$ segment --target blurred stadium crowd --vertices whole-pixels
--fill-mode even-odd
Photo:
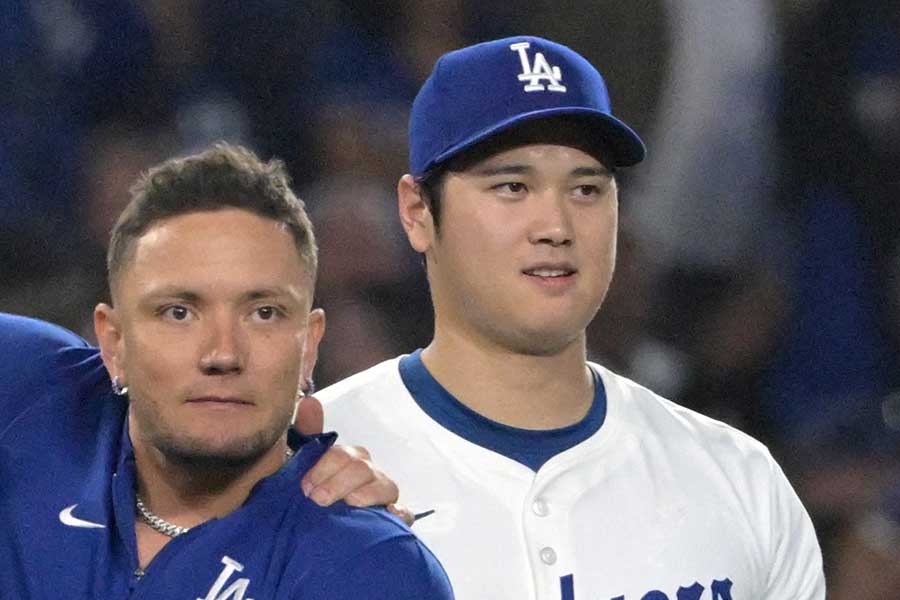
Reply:
[[[564,3],[539,0],[522,7],[464,0],[353,2],[150,0],[2,0],[0,10],[0,310],[46,318],[91,337],[91,307],[106,296],[104,255],[108,232],[139,172],[163,158],[225,139],[285,160],[315,222],[322,253],[317,301],[328,313],[328,329],[316,378],[320,387],[393,355],[422,346],[430,337],[431,313],[421,265],[406,243],[396,217],[394,187],[406,164],[406,117],[411,99],[440,53],[481,40],[521,33],[546,36],[574,47],[598,66],[610,87],[614,110],[649,142],[648,162],[622,175],[620,262],[606,305],[589,330],[590,356],[683,404],[736,425],[766,442],[784,466],[815,519],[825,554],[831,599],[900,599],[900,75],[900,4],[894,0],[598,0]]]

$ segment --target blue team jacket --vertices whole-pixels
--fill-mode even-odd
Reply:
[[[381,509],[354,509],[341,503],[321,509],[301,493],[298,480],[333,441],[333,436],[321,436],[304,443],[282,470],[258,483],[243,506],[229,516],[207,522],[170,541],[142,574],[137,561],[134,500],[135,474],[133,453],[127,430],[126,401],[110,392],[108,376],[96,350],[70,332],[47,323],[0,314],[0,599],[182,599],[186,600],[345,599],[452,599],[449,583],[439,563],[402,523]]]

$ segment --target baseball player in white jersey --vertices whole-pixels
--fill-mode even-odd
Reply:
[[[606,87],[599,73],[581,56],[564,46],[536,37],[516,37],[477,45],[442,56],[414,102],[410,122],[410,171],[398,184],[400,218],[414,249],[423,254],[435,310],[434,340],[424,349],[380,364],[322,391],[327,425],[352,443],[368,446],[377,463],[397,480],[405,501],[418,515],[415,530],[442,561],[459,599],[606,600],[824,600],[825,590],[821,556],[812,523],[784,475],[763,445],[734,429],[679,406],[586,359],[585,330],[606,294],[614,268],[618,211],[615,169],[640,162],[645,152],[639,136],[611,114]]]

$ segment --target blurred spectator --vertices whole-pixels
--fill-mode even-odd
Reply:
[[[831,574],[831,593],[835,599],[894,598],[900,591],[895,548],[896,510],[883,507],[881,500],[897,489],[900,428],[893,417],[894,393],[900,388],[900,338],[897,333],[895,252],[900,241],[900,134],[900,4],[886,0],[853,3],[825,0],[792,13],[785,49],[784,95],[780,121],[788,177],[781,198],[793,221],[795,247],[789,264],[796,280],[790,327],[765,379],[771,401],[763,406],[776,428],[777,441],[794,460],[797,484],[816,520]]]
[[[648,166],[640,171],[631,212],[645,244],[652,244],[654,259],[663,265],[712,271],[734,269],[748,259],[760,261],[761,245],[759,235],[772,227],[769,204],[778,171],[772,168],[774,139],[775,67],[779,37],[773,8],[768,0],[728,0],[712,3],[705,0],[680,0],[666,3],[672,45],[657,121],[649,143]]]
[[[587,344],[589,358],[618,372],[639,376],[641,383],[668,397],[673,397],[683,389],[688,357],[674,346],[661,338],[653,326],[652,313],[654,286],[647,249],[640,244],[629,221],[623,219],[620,224],[615,274],[602,308],[587,329]]]
[[[843,533],[836,542],[830,567],[833,574],[829,581],[829,600],[885,600],[896,597],[900,588],[900,523],[900,500],[897,496],[895,487],[895,495],[886,496],[881,504],[868,511]]]
[[[81,143],[76,163],[79,167],[74,190],[73,224],[77,225],[77,238],[70,255],[64,260],[55,261],[39,270],[20,272],[15,285],[0,286],[0,305],[5,310],[39,317],[64,325],[89,339],[93,339],[92,311],[97,302],[108,301],[105,258],[109,234],[116,219],[129,199],[129,189],[143,170],[167,156],[171,146],[163,132],[138,128],[117,121],[96,127]]]
[[[396,215],[396,201],[393,188],[380,183],[385,180],[348,173],[328,179],[302,193],[313,207],[311,218],[315,224],[320,251],[319,278],[317,284],[317,304],[325,309],[328,318],[326,338],[320,348],[317,375],[319,386],[327,385],[369,366],[421,345],[428,340],[432,325],[430,304],[418,257],[409,247]]]
[[[138,100],[148,80],[150,35],[139,10],[127,0],[102,0],[90,3],[75,3],[64,0],[10,0],[0,4],[0,55],[0,76],[4,90],[0,97],[0,163],[0,229],[3,233],[0,250],[7,259],[0,262],[0,280],[10,287],[23,285],[46,271],[54,269],[73,251],[74,195],[78,148],[87,128]]]
[[[837,435],[842,447],[863,452],[882,451],[897,442],[886,434],[880,415],[879,399],[900,385],[900,355],[890,292],[897,277],[891,261],[900,238],[900,181],[900,137],[892,132],[900,132],[900,4],[885,0],[856,4],[822,2],[793,21],[786,61],[784,107],[781,120],[791,185],[786,186],[782,199],[793,215],[796,243],[792,266],[797,282],[793,324],[769,379],[773,404],[769,408],[782,423],[784,435],[804,438],[816,433],[824,439]]]
[[[647,304],[644,328],[655,335],[630,374],[665,391],[677,401],[759,435],[765,434],[760,418],[757,380],[778,340],[789,290],[780,264],[787,250],[783,224],[772,194],[778,183],[773,115],[776,101],[778,29],[774,7],[768,0],[709,2],[702,0],[664,3],[665,22],[671,42],[655,125],[650,136],[647,166],[638,170],[623,207],[624,221],[633,228],[634,243],[642,249]]]

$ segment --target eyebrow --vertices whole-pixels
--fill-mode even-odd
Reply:
[[[182,300],[194,304],[200,304],[203,300],[203,296],[199,293],[188,289],[177,287],[170,287],[166,286],[153,291],[145,296],[145,301],[152,301],[161,298],[172,298]],[[262,299],[271,298],[293,298],[293,296],[288,290],[278,287],[253,289],[240,295],[240,302],[250,302]]]
[[[612,171],[605,167],[578,167],[571,172],[571,176],[578,177],[592,177],[594,176],[603,177],[612,175]]]
[[[535,169],[527,165],[517,164],[511,164],[507,165],[492,166],[488,165],[475,169],[474,172],[475,176],[488,177],[499,175],[520,174],[529,173]]]
[[[261,288],[247,292],[241,296],[241,301],[252,301],[269,298],[275,298],[280,297],[293,298],[293,296],[287,289],[276,287],[272,288]]]
[[[192,303],[198,303],[201,299],[201,295],[188,289],[166,286],[153,290],[144,296],[144,301],[150,301],[163,297],[180,299]]]

